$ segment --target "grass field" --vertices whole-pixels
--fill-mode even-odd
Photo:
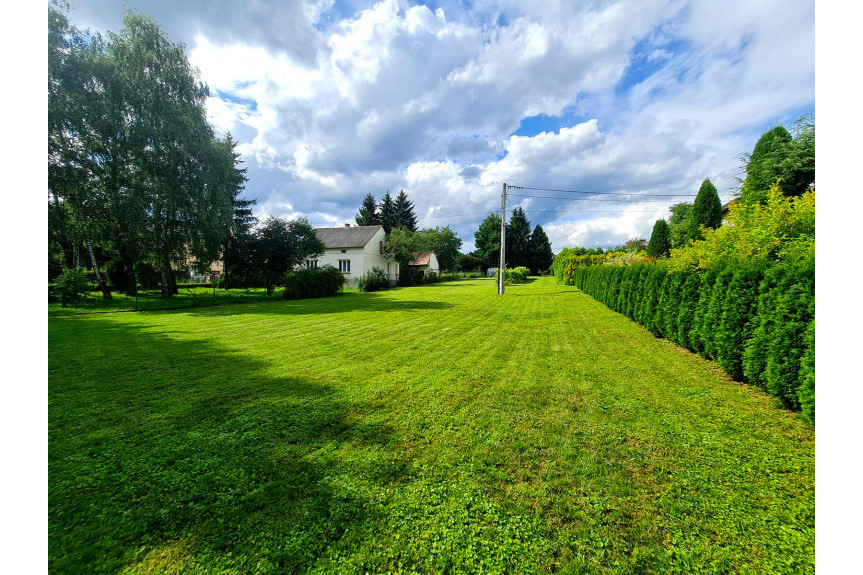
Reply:
[[[51,573],[616,573],[814,573],[814,430],[759,391],[728,380],[716,365],[661,340],[577,290],[544,278],[497,295],[493,281],[485,279],[307,301],[275,301],[159,312],[99,314],[49,318],[49,564]]]

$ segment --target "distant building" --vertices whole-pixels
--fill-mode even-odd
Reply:
[[[382,226],[352,226],[346,223],[344,227],[328,228],[314,228],[315,233],[325,246],[325,254],[316,259],[306,261],[307,267],[317,267],[331,265],[341,272],[351,287],[356,287],[359,277],[369,272],[374,266],[384,270],[392,283],[397,281],[399,273],[399,265],[395,260],[384,255],[385,232]]]
[[[424,278],[427,273],[431,272],[436,274],[440,274],[440,269],[436,255],[432,252],[425,251],[427,252],[413,252],[413,260],[409,262],[409,266],[418,271],[421,278]]]

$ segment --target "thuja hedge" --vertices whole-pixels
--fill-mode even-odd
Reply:
[[[761,387],[779,399],[784,407],[800,411],[804,418],[814,423],[814,310],[815,267],[813,257],[779,263],[763,261],[725,262],[706,270],[671,271],[665,261],[639,263],[627,266],[593,265],[574,268],[571,283],[612,309],[642,324],[656,336],[665,338],[715,361],[733,378]]]

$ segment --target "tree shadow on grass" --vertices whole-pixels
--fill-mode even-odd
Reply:
[[[322,315],[355,312],[418,312],[442,310],[454,307],[452,303],[437,301],[411,300],[400,300],[389,297],[379,292],[372,293],[346,293],[331,297],[296,300],[275,300],[258,304],[190,308],[182,311],[187,313],[198,314],[240,315],[245,313],[287,315],[300,315],[317,314]]]
[[[367,461],[355,470],[340,463],[339,449],[384,454],[396,442],[391,426],[364,424],[360,415],[365,407],[330,385],[297,376],[272,377],[263,362],[221,350],[208,340],[180,341],[137,325],[90,317],[83,320],[69,318],[51,322],[49,344],[49,562],[50,572],[98,574],[137,569],[174,572],[221,570],[249,572],[259,570],[287,573],[307,571],[339,538],[374,520],[375,510],[357,489],[342,488],[334,478],[348,475],[379,483],[398,482],[410,474],[410,466],[387,467],[385,461],[373,475],[377,461]]]

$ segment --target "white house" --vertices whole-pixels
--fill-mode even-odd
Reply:
[[[341,271],[350,286],[356,287],[358,278],[370,271],[375,266],[385,271],[392,282],[396,282],[399,272],[399,265],[394,259],[386,257],[383,253],[385,234],[383,227],[379,225],[371,226],[352,226],[346,223],[344,227],[332,228],[315,228],[315,232],[326,248],[324,255],[315,260],[307,260],[307,266],[314,267],[332,265]]]
[[[420,272],[419,273],[420,277],[424,277],[427,273],[432,272],[436,274],[440,274],[440,267],[436,255],[432,252],[425,251],[427,252],[415,252],[413,255],[413,260],[409,262],[410,267]]]

